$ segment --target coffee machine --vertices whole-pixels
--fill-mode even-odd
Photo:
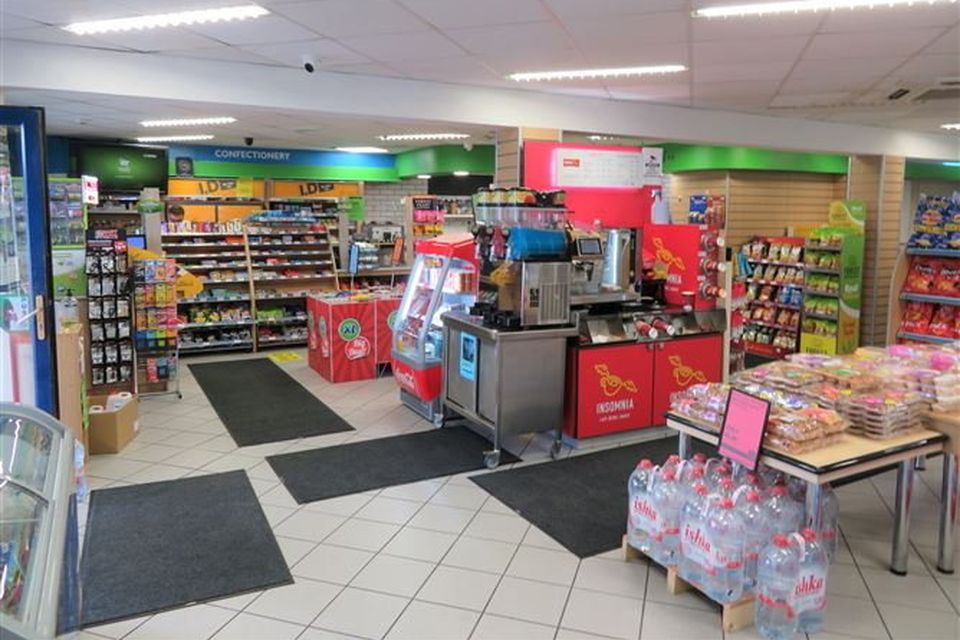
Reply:
[[[635,234],[632,229],[612,229],[597,231],[586,231],[571,229],[570,238],[572,270],[571,301],[574,305],[600,304],[611,302],[624,302],[636,299],[634,284],[634,268],[633,261]]]

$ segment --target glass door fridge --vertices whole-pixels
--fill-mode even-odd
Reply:
[[[78,562],[79,558],[74,466],[74,438],[66,427],[36,408],[0,402],[0,564],[0,637],[15,639],[54,638],[57,634],[77,627],[79,612]]]
[[[442,419],[441,407],[443,335],[442,314],[452,310],[468,310],[477,299],[478,275],[474,240],[471,234],[447,234],[415,244],[416,257],[395,322],[392,354],[394,376],[401,388],[401,400],[412,409],[438,425]]]

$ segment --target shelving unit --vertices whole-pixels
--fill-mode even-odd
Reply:
[[[960,250],[907,247],[901,252],[896,265],[891,286],[891,301],[888,322],[888,343],[905,341],[938,344],[947,344],[960,340],[960,335],[942,335],[946,331],[932,329],[931,325],[943,325],[950,318],[956,327],[956,315],[960,313],[960,288],[954,283],[953,292],[957,295],[941,295],[937,284],[941,278],[940,272],[945,269],[960,271]],[[911,291],[917,287],[909,282],[910,272],[918,261],[929,265],[936,273],[932,273],[932,292]]]
[[[175,281],[177,270],[175,261],[169,258],[138,261],[134,267],[134,296],[137,394],[141,396],[174,394],[182,398],[179,381],[178,327],[176,291]]]
[[[757,237],[743,247],[744,261],[752,271],[746,279],[748,289],[747,308],[743,313],[745,326],[743,342],[745,351],[752,355],[767,358],[780,358],[797,351],[802,318],[806,264],[803,256],[805,239],[796,237]]]

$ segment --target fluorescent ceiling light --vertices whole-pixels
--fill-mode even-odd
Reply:
[[[381,135],[377,137],[383,141],[419,141],[442,140],[458,140],[470,138],[470,134],[458,133],[420,133],[418,134],[397,134]]]
[[[172,27],[256,18],[269,14],[269,10],[254,4],[168,13],[137,16],[132,17],[78,22],[66,25],[62,28],[78,35],[86,35],[122,31],[142,30],[166,27]]]
[[[692,15],[700,18],[757,16],[777,14],[841,10],[850,9],[878,8],[927,4],[943,4],[956,2],[956,0],[787,0],[771,2],[753,2],[749,3],[709,6],[693,10]]]
[[[465,177],[470,175],[470,171],[460,170],[456,170],[458,171],[453,171],[453,175],[459,177]]]
[[[175,142],[200,141],[215,139],[213,134],[187,134],[184,135],[150,136],[142,136],[136,138],[137,142],[144,143]]]
[[[416,177],[419,179],[424,180],[428,180],[432,178],[433,177],[429,174],[418,174]]]
[[[664,65],[610,68],[533,72],[514,73],[507,76],[511,80],[522,82],[589,79],[675,73],[685,71],[687,67],[677,64]]]
[[[943,166],[950,167],[960,167],[960,162],[954,161],[949,161],[947,162],[942,162]]]
[[[614,136],[604,135],[597,135],[596,134],[587,136],[589,140],[594,141],[611,141],[615,139]]]
[[[960,130],[960,123],[947,123],[941,125],[941,128],[948,130]]]
[[[389,150],[381,147],[365,146],[348,146],[346,147],[336,147],[337,152],[338,151],[349,153],[389,153]]]
[[[161,127],[196,126],[231,124],[238,120],[233,117],[205,117],[201,118],[164,119],[152,120],[145,120],[140,122],[141,126],[150,128]]]

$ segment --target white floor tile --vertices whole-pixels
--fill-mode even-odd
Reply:
[[[342,587],[330,583],[299,579],[293,584],[280,586],[266,591],[244,609],[245,612],[282,620],[306,626],[338,595]]]
[[[353,587],[407,597],[412,597],[421,587],[434,568],[434,564],[420,561],[381,554],[372,559],[354,579],[350,584]]]
[[[857,566],[834,563],[830,568],[828,573],[827,588],[828,595],[838,595],[870,600],[871,596]]]
[[[566,550],[564,546],[533,525],[530,526],[521,543],[526,546],[531,546],[556,550]]]
[[[554,627],[488,614],[483,614],[470,640],[553,640],[555,631]]]
[[[309,627],[296,640],[356,640],[359,636],[355,636]]]
[[[349,519],[324,540],[326,543],[371,551],[379,551],[401,528],[397,525],[360,520]]]
[[[432,479],[413,483],[389,487],[383,490],[381,494],[384,497],[402,499],[420,502],[427,502],[444,484],[443,479]]]
[[[486,612],[514,618],[555,626],[559,623],[570,588],[551,584],[536,582],[505,576],[496,590]]]
[[[521,546],[516,552],[506,572],[510,576],[560,584],[566,586],[572,585],[580,560],[569,551],[558,551]]]
[[[674,595],[667,592],[665,572],[659,568],[650,567],[648,571],[647,586],[645,591],[647,604],[655,602],[673,607],[681,607],[711,612],[715,610],[715,605],[696,590]]]
[[[873,602],[844,596],[829,596],[827,603],[827,609],[825,618],[824,631],[865,638],[882,638],[887,635],[883,622]]]
[[[430,603],[414,601],[406,609],[386,636],[387,640],[468,640],[479,617],[477,613]]]
[[[574,586],[580,589],[586,589],[610,593],[627,597],[641,599],[645,596],[648,567],[647,562],[627,562],[623,560],[617,560],[601,558],[586,558],[580,562]]]
[[[261,508],[271,526],[276,532],[276,528],[286,519],[296,512],[296,510],[288,508],[265,504],[261,504]]]
[[[314,511],[349,517],[355,513],[371,499],[371,496],[364,494],[352,494],[304,504],[303,508],[308,511]]]
[[[495,573],[504,573],[518,545],[503,542],[473,538],[460,537],[444,558],[441,564]]]
[[[416,595],[416,599],[479,611],[484,609],[500,580],[499,576],[493,574],[440,565],[436,568],[422,588]]]
[[[126,477],[125,480],[135,484],[158,482],[177,479],[185,476],[191,470],[186,468],[168,465],[169,464],[158,463],[136,472]]]
[[[358,550],[321,544],[293,566],[292,571],[293,575],[317,580],[321,580],[343,585],[348,584],[372,557],[372,553]]]
[[[279,526],[275,527],[276,535],[318,542],[322,541],[332,532],[344,523],[345,519],[341,517],[322,513],[301,510],[294,513],[284,520]]]
[[[463,535],[474,537],[514,543],[518,543],[522,541],[530,526],[529,522],[518,516],[480,510],[464,531]]]
[[[141,443],[135,440],[131,445],[125,448],[122,453],[122,456],[127,459],[153,463],[161,462],[175,456],[180,457],[186,452],[182,447],[188,445],[170,446],[153,443]]]
[[[418,503],[407,500],[388,498],[381,495],[375,497],[355,513],[353,517],[368,520],[400,525],[405,524],[422,506]]]
[[[648,601],[644,607],[641,632],[640,636],[641,640],[675,640],[679,638],[696,638],[700,640],[723,640],[723,635],[719,611],[701,611],[656,603]]]
[[[561,627],[557,631],[555,638],[555,640],[608,640],[604,636],[600,636],[593,634],[589,634],[574,630],[566,629]]]
[[[107,638],[117,639],[122,638],[141,625],[148,620],[152,616],[145,616],[101,625],[91,626],[88,630],[98,635]]]
[[[384,636],[399,616],[409,601],[405,598],[351,588],[347,588],[318,616],[311,626],[332,631],[340,632],[365,638],[378,639]]]
[[[383,548],[382,553],[438,563],[457,539],[454,534],[409,527],[405,527],[393,537],[387,545]]]
[[[234,618],[219,632],[210,640],[295,640],[303,630],[303,626],[282,621],[253,615],[246,613],[240,613]]]
[[[284,507],[292,509],[299,509],[300,506],[282,483],[274,485],[274,488],[260,496],[260,503]]]
[[[439,505],[474,510],[479,510],[483,503],[487,499],[488,495],[485,491],[474,486],[468,486],[452,484],[448,483],[435,493],[429,500],[428,504]]]
[[[632,640],[639,634],[643,601],[594,591],[588,591],[574,588],[570,594],[561,622],[561,626],[571,629],[602,634],[607,636]]]
[[[207,605],[197,605],[172,610],[156,614],[125,637],[134,640],[168,640],[172,638],[181,638],[185,640],[205,640],[214,634],[230,620],[236,614],[226,609],[214,607]]]
[[[301,560],[311,551],[316,547],[316,543],[308,541],[280,536],[275,537],[288,566],[293,566]]]
[[[889,536],[884,540],[861,539],[846,537],[850,550],[860,568],[868,568],[886,571],[890,568],[891,552],[892,521],[885,529]],[[927,573],[922,559],[916,551],[911,547],[908,554],[908,569],[910,573],[918,572]]]
[[[200,468],[214,461],[223,455],[219,452],[209,451],[197,448],[193,448],[181,452],[165,461],[168,464],[195,469]]]
[[[457,534],[462,532],[476,513],[473,511],[439,505],[427,504],[408,522],[408,526]]]
[[[108,454],[106,455],[97,455],[91,456],[88,462],[86,471],[89,475],[112,480],[120,480],[145,469],[151,465],[149,463],[126,459],[115,455]]]
[[[894,640],[939,640],[960,638],[960,619],[955,611],[941,612],[884,603],[880,603],[880,612]]]
[[[255,591],[235,596],[214,600],[209,602],[210,605],[228,609],[235,611],[241,611],[257,598],[264,591]]]
[[[863,575],[871,594],[876,602],[883,604],[894,604],[925,609],[930,609],[944,611],[953,611],[953,606],[946,597],[937,582],[927,574],[919,575],[912,573],[906,576],[898,576],[886,571],[880,571],[864,568]],[[828,583],[832,576],[828,575]]]

